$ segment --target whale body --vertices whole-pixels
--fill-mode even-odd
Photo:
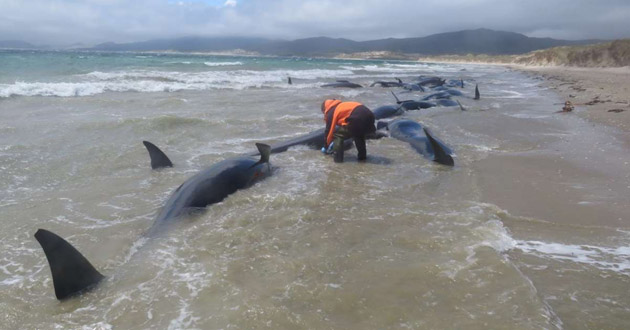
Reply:
[[[260,156],[259,161],[245,156],[230,158],[219,162],[201,171],[187,180],[173,192],[159,213],[153,225],[147,233],[147,237],[153,237],[163,232],[168,226],[191,210],[202,208],[221,201],[234,192],[248,187],[270,175],[272,171],[269,159],[271,149],[269,145],[256,143]],[[75,296],[94,287],[105,278],[90,263],[76,248],[59,236],[47,230],[40,229],[35,233],[35,238],[40,244],[47,258],[50,268],[57,299],[62,300]]]

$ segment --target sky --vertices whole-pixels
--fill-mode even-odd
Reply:
[[[187,36],[241,36],[291,40],[302,38],[322,36],[351,39],[359,41],[386,38],[422,37],[430,34],[480,28],[517,32],[532,37],[550,37],[560,39],[607,39],[630,38],[630,0],[390,0],[134,0],[0,0],[0,40],[21,40],[40,45],[64,46],[79,43],[90,45],[111,41],[118,43]]]

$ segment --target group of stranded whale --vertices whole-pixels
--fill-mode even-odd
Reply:
[[[378,86],[383,87],[399,87],[403,89],[403,93],[408,92],[431,92],[417,100],[406,100],[402,101],[392,92],[396,100],[396,105],[387,105],[374,109],[374,113],[377,119],[400,115],[409,110],[417,110],[438,107],[450,107],[459,106],[461,110],[466,110],[459,101],[451,99],[453,96],[460,97],[466,97],[461,91],[454,88],[465,88],[465,83],[463,79],[456,80],[452,79],[448,80],[433,76],[418,76],[413,82],[405,83],[400,78],[395,78],[397,81],[376,81],[371,84],[370,87]],[[320,87],[345,88],[362,88],[362,85],[345,80],[337,80],[336,82],[322,85]],[[477,84],[475,90],[474,100],[479,100],[480,96]]]
[[[272,145],[256,143],[257,151],[243,155],[226,159],[202,170],[188,179],[173,191],[157,216],[152,226],[146,233],[147,237],[156,237],[165,231],[172,223],[192,210],[203,208],[221,201],[238,190],[244,189],[273,174],[273,168],[269,162],[271,154],[287,151],[291,146],[304,145],[320,150],[325,144],[324,128]],[[105,278],[76,248],[59,236],[44,229],[40,229],[34,234],[47,258],[51,271],[55,293],[58,300],[63,300],[77,295],[94,287]],[[448,166],[454,166],[453,151],[421,124],[410,119],[401,118],[388,121],[378,121],[377,132],[373,138],[380,138],[388,136],[407,143],[416,151],[427,159]],[[405,111],[423,108],[425,100],[411,101],[401,101],[396,97],[397,104],[393,106],[383,106],[374,110],[375,119],[382,119],[402,115]],[[174,166],[171,160],[156,146],[150,142],[143,141],[151,160],[151,168],[157,169]],[[436,77],[420,79],[417,85],[423,88],[437,88],[447,84],[463,88],[464,80],[448,82]],[[451,99],[445,95],[455,95],[446,90],[437,90],[443,98],[432,96],[425,99]],[[352,148],[352,139],[347,139],[344,144],[345,148]],[[342,84],[349,88],[349,81],[339,81],[335,84]],[[388,87],[404,87],[399,79],[398,85]],[[475,99],[480,99],[477,87]],[[375,82],[381,85],[385,86],[386,82]]]

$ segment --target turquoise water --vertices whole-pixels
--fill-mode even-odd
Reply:
[[[67,82],[84,81],[84,76],[94,72],[110,73],[115,72],[124,72],[151,71],[193,73],[229,71],[272,71],[288,73],[312,70],[339,70],[344,66],[359,64],[364,65],[381,65],[388,62],[384,61],[368,61],[281,57],[221,56],[185,54],[128,53],[88,52],[57,52],[0,50],[0,83],[7,84],[18,82]]]
[[[284,58],[227,56],[138,53],[51,52],[25,51],[0,51],[0,97],[23,96],[58,96],[65,97],[94,95],[106,92],[168,92],[186,90],[235,89],[258,88],[284,88],[290,76],[296,82],[312,83],[301,87],[315,87],[314,83],[324,79],[334,79],[354,77],[364,68],[394,68],[403,64],[401,73],[407,72],[404,68],[405,62],[368,61],[298,58]],[[407,63],[413,67],[419,64]]]

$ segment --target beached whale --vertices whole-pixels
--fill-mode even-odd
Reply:
[[[276,143],[271,145],[270,153],[279,153],[287,151],[291,147],[301,145],[307,146],[320,151],[326,145],[325,128],[321,128],[311,132],[288,140],[283,142]],[[375,133],[366,135],[366,140],[372,140],[379,139],[387,135],[377,131]],[[353,146],[353,139],[349,138],[344,141],[344,150],[350,150]],[[259,154],[258,152],[247,153],[247,156],[255,156]]]
[[[439,91],[425,96],[421,99],[425,101],[426,101],[434,99],[447,99],[451,97],[451,94],[446,91]]]
[[[437,106],[437,104],[432,102],[426,101],[406,100],[400,102],[401,108],[402,108],[407,111],[412,110],[416,110],[432,108]]]
[[[439,77],[427,77],[421,76],[419,77],[418,78],[418,84],[421,86],[434,87],[438,86],[442,86],[446,81],[443,79]]]
[[[320,150],[321,148],[325,147],[325,128],[321,128],[306,134],[288,140],[283,142],[276,143],[271,145],[270,149],[270,153],[278,153],[287,151],[291,147],[301,145],[308,146],[314,149]],[[347,139],[344,143],[344,149],[347,150],[352,148],[353,139]],[[246,156],[253,156],[260,155],[258,151],[250,153]]]
[[[334,83],[332,83],[321,85],[321,87],[325,87],[344,88],[361,88],[364,86],[354,83],[350,82],[347,80],[338,80]]]
[[[420,85],[416,83],[404,83],[400,86],[407,91],[418,91],[425,92],[425,89]]]
[[[409,143],[411,147],[426,158],[441,164],[449,166],[454,166],[454,161],[452,157],[453,153],[449,147],[437,138],[433,137],[427,128],[416,122],[408,119],[396,119],[390,122],[378,121],[378,129],[386,128],[390,131],[390,136],[399,140]]]
[[[421,100],[422,101],[411,100],[407,100],[401,101],[393,91],[391,92],[395,99],[397,104],[399,104],[401,108],[405,110],[404,111],[425,109],[437,106],[437,104],[432,102]]]
[[[401,115],[404,114],[405,110],[399,105],[388,105],[384,106],[381,106],[373,110],[373,112],[375,119],[383,119]]]
[[[452,96],[462,96],[464,95],[461,91],[453,89],[445,89],[447,90],[443,90],[448,93]]]
[[[449,107],[458,106],[461,104],[456,101],[448,98],[444,98],[446,99],[438,99],[435,101],[438,106],[445,107]]]
[[[457,87],[464,88],[465,86],[464,80],[462,79],[457,80],[451,79],[449,79],[445,84],[445,86],[450,87]]]
[[[384,81],[376,81],[371,84],[370,83],[370,87],[374,87],[374,86],[378,85],[382,87],[399,87],[403,85],[404,84],[401,79],[395,78],[397,81],[398,82]]]
[[[165,204],[148,233],[149,237],[157,234],[171,222],[183,215],[192,209],[205,207],[220,202],[228,196],[240,189],[244,189],[269,176],[272,170],[269,160],[271,149],[269,145],[257,143],[256,145],[261,156],[258,161],[247,156],[230,158],[217,163],[203,170],[187,180],[172,194]]]
[[[244,156],[227,159],[217,163],[188,179],[173,192],[158,215],[152,227],[147,231],[147,236],[152,237],[160,234],[174,221],[192,210],[202,208],[221,201],[234,192],[248,187],[270,175],[272,170],[269,160],[271,150],[270,146],[263,144],[256,144],[261,158],[257,160]],[[91,288],[105,278],[97,271],[82,254],[66,241],[57,235],[47,230],[40,229],[36,232],[35,237],[46,254],[50,267],[57,299],[61,300],[71,297]]]

